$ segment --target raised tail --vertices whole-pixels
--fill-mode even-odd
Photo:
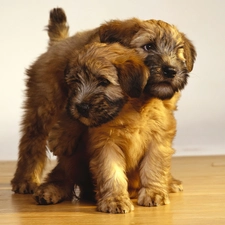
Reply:
[[[68,37],[69,35],[69,27],[67,23],[67,20],[66,15],[63,9],[61,8],[55,8],[50,11],[50,15],[49,22],[46,29],[48,31],[49,41],[49,46],[51,46],[60,41]]]

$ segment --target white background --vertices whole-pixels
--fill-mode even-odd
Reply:
[[[70,33],[72,34],[78,31],[96,27],[105,21],[112,19],[125,19],[133,17],[137,17],[141,19],[159,19],[164,20],[175,25],[191,39],[195,45],[198,53],[196,64],[181,98],[176,116],[178,123],[178,130],[174,145],[177,151],[175,155],[204,155],[225,154],[225,32],[225,1],[221,0],[126,0],[97,0],[93,1],[89,0],[65,0],[61,1],[53,0],[0,0],[0,69],[1,73],[0,78],[0,101],[1,105],[0,114],[0,160],[13,160],[17,159],[19,135],[19,125],[22,114],[21,108],[24,97],[24,71],[35,58],[45,51],[48,39],[47,34],[44,30],[44,26],[48,24],[49,10],[55,7],[62,7],[66,12],[70,27]]]

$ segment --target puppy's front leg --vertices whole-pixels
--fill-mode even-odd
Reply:
[[[127,178],[125,174],[125,162],[124,155],[120,148],[116,144],[112,143],[108,143],[103,146],[93,146],[92,151],[92,155],[90,163],[90,168],[93,175],[96,186],[97,210],[102,212],[113,213],[126,213],[130,212],[134,208],[129,196],[127,189],[128,184],[127,183]]]
[[[57,165],[48,175],[45,180],[45,182],[40,185],[35,191],[33,195],[33,196],[37,203],[41,205],[54,204],[58,203],[68,198],[72,198],[72,193],[74,184],[73,181],[70,176],[68,176],[65,169],[65,165],[62,163],[66,162],[64,158],[66,157],[61,157]],[[70,158],[72,158],[72,156],[67,159],[69,165],[70,163]],[[71,169],[73,173],[73,171],[75,170]]]
[[[156,143],[151,143],[151,145],[147,151],[140,166],[140,175],[142,187],[139,192],[138,201],[138,205],[149,206],[156,206],[170,203],[168,195],[168,175],[170,171],[170,166],[171,156],[173,152],[173,149],[167,147]]]

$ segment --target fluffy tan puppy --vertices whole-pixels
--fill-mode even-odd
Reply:
[[[124,21],[112,21],[100,26],[101,40],[108,42],[119,42],[135,49],[143,58],[151,74],[141,96],[137,99],[129,99],[120,112],[114,119],[97,127],[88,128],[82,137],[77,148],[70,157],[60,156],[56,167],[48,176],[43,184],[37,190],[34,196],[39,204],[47,204],[56,203],[71,196],[74,184],[81,186],[82,196],[89,195],[93,189],[93,183],[96,194],[97,208],[101,212],[120,213],[130,212],[134,207],[129,198],[138,196],[138,204],[145,206],[155,206],[169,203],[168,193],[182,190],[181,182],[172,178],[170,171],[171,157],[173,153],[172,142],[176,132],[176,123],[173,113],[176,108],[176,104],[179,97],[179,91],[186,85],[188,74],[192,69],[196,54],[194,47],[188,39],[174,27],[162,21],[140,21],[135,19]],[[68,125],[66,118],[50,134],[50,149],[63,149],[67,152],[66,141],[62,145],[59,140],[62,136],[69,135],[68,142],[74,129]],[[90,171],[87,169],[90,164]]]
[[[133,209],[128,190],[128,187],[134,191],[135,184],[138,191],[138,204],[145,206],[156,206],[170,203],[168,194],[170,183],[170,171],[171,157],[174,151],[171,145],[176,129],[176,123],[172,113],[176,106],[170,102],[167,106],[167,103],[155,98],[149,99],[144,96],[143,99],[131,100],[126,104],[118,116],[112,121],[97,128],[89,128],[89,136],[87,149],[90,154],[90,169],[93,175],[96,193],[97,205],[98,210],[103,212],[118,213],[128,212]],[[132,180],[137,172],[139,180],[139,183],[137,177],[133,182]],[[174,103],[176,102],[177,94],[173,98]]]

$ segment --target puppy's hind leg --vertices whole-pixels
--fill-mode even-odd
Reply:
[[[24,114],[21,126],[21,137],[19,147],[19,158],[17,164],[17,168],[13,179],[11,182],[12,190],[17,193],[33,193],[34,190],[40,182],[40,177],[46,162],[46,144],[49,132],[58,119],[66,104],[67,97],[67,93],[63,85],[64,74],[63,72],[64,68],[58,67],[52,67],[48,66],[48,62],[49,54],[43,54],[26,72],[28,78],[26,82],[26,99],[24,103]],[[56,70],[58,74],[54,74]]]
[[[39,184],[40,182],[40,177],[44,168],[47,159],[46,154],[46,141],[48,133],[52,124],[54,120],[54,116],[48,112],[43,113],[46,115],[37,115],[40,108],[36,110],[32,109],[27,109],[22,125],[22,136],[20,141],[19,150],[19,158],[17,164],[17,168],[13,178],[11,182],[12,186],[12,190],[16,193],[20,193],[25,194],[32,193]]]

